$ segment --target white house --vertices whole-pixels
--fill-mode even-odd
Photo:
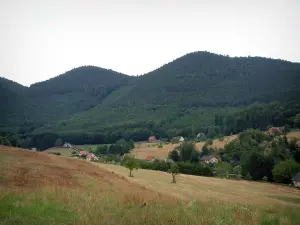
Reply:
[[[203,156],[200,160],[201,162],[210,163],[215,163],[221,161],[218,157],[211,155],[207,155]]]
[[[300,187],[300,172],[292,178],[293,183],[296,187]]]
[[[184,142],[185,139],[181,136],[179,140],[179,142]]]
[[[63,146],[65,148],[72,148],[72,145],[69,143],[65,142]]]

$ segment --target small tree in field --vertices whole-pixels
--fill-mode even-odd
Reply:
[[[172,167],[168,170],[168,174],[169,172],[172,176],[172,183],[176,183],[176,175],[180,174],[179,173],[179,168],[177,164],[175,163],[174,163],[170,166]]]
[[[128,155],[127,154],[124,158],[123,166],[129,169],[129,177],[133,177],[132,172],[134,169],[138,169],[139,167],[139,162],[132,156]]]

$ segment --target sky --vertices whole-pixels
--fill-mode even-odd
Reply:
[[[4,77],[27,86],[33,83],[45,80],[63,73],[71,69],[84,65],[92,65],[110,69],[130,75],[140,75],[153,70],[187,53],[197,51],[206,51],[233,56],[261,56],[271,58],[277,58],[300,63],[300,0],[181,0],[32,0],[0,0],[0,77]]]

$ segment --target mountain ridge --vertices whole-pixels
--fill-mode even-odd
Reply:
[[[27,88],[23,98],[19,98],[2,112],[2,121],[0,118],[0,128],[14,127],[21,130],[25,127],[32,126],[29,132],[40,133],[50,132],[61,133],[87,132],[91,133],[116,132],[122,133],[129,132],[143,133],[143,138],[151,133],[159,133],[170,136],[181,134],[191,135],[191,133],[202,131],[208,132],[209,129],[216,129],[216,133],[222,132],[215,123],[214,118],[218,114],[222,114],[224,118],[230,114],[243,109],[256,102],[260,104],[270,104],[276,101],[283,102],[297,102],[300,94],[300,63],[294,63],[283,60],[271,59],[260,57],[230,57],[207,52],[193,52],[178,58],[152,71],[141,76],[130,76],[117,72],[93,66],[84,66],[76,68],[49,80],[34,84]],[[279,110],[276,104],[275,110]],[[297,112],[297,106],[293,112]],[[10,114],[14,115],[7,119]]]

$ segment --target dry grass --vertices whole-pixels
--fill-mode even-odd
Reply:
[[[174,149],[175,147],[179,145],[180,144],[163,144],[163,148],[158,148],[159,144],[155,143],[141,142],[135,144],[135,148],[130,152],[137,158],[140,159],[144,159],[148,156],[152,156],[158,159],[165,159],[168,157],[168,153]],[[220,148],[224,148],[225,144],[228,143],[237,137],[237,135],[231,135],[233,136],[228,136],[226,137],[222,140],[217,139],[213,140],[213,145],[212,143],[211,147],[219,149]],[[205,142],[197,142],[196,144],[196,148],[201,152],[202,148],[205,144]]]
[[[175,185],[171,183],[171,175],[164,172],[139,169],[141,170],[134,171],[134,177],[133,181],[148,188],[164,193],[171,194],[177,198],[185,200],[192,200],[196,199],[202,201],[219,200],[234,203],[261,204],[289,204],[288,202],[282,201],[272,198],[274,196],[290,197],[295,198],[299,197],[300,191],[296,189],[267,183],[252,182],[241,180],[240,181],[198,176],[186,175],[182,174],[177,177],[177,184]],[[100,167],[127,177],[128,171],[124,168],[116,165],[100,164],[96,164]]]
[[[158,159],[163,159],[167,158],[169,152],[173,150],[179,144],[163,144],[163,146],[162,148],[158,148],[158,146],[160,144],[149,143],[145,143],[139,143],[135,144],[135,148],[130,152],[137,158],[140,159],[144,159],[148,156],[152,156]]]
[[[229,225],[234,224],[238,225],[247,224],[284,224],[291,225],[296,224],[300,221],[299,208],[288,206],[293,204],[280,199],[291,199],[297,194],[289,189],[266,184],[235,182],[217,179],[180,175],[177,184],[169,184],[170,176],[161,172],[139,170],[134,172],[135,178],[127,178],[128,171],[120,167],[107,165],[93,164],[83,160],[64,157],[14,148],[0,147],[0,224],[4,225],[19,224],[17,225],[62,224],[87,225],[111,225],[126,224],[139,225],[196,224],[220,224]],[[234,203],[246,198],[246,202],[253,203],[247,200],[262,198],[264,202],[276,205],[276,207],[265,207]],[[200,198],[201,202],[196,201],[189,204],[185,201],[178,201],[178,199],[187,200]],[[265,197],[266,192],[270,195],[278,195],[277,199]],[[229,199],[224,199],[227,191]],[[223,202],[219,200],[227,200]]]
[[[287,137],[289,140],[295,138],[300,139],[300,131],[298,130],[294,131],[292,131],[287,134]]]

